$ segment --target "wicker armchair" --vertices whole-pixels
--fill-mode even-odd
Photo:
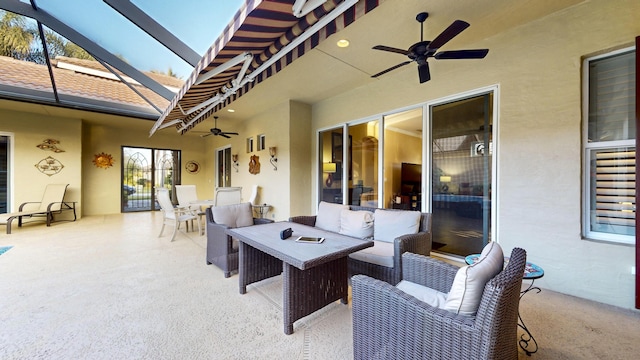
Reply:
[[[459,315],[446,310],[432,307],[388,284],[366,276],[359,275],[352,278],[354,359],[518,359],[517,330],[519,298],[526,257],[526,251],[516,247],[512,252],[508,266],[486,284],[476,316]],[[408,253],[403,255],[403,279],[429,287],[442,292],[448,292],[459,267],[432,258]]]
[[[387,282],[392,285],[396,285],[402,278],[402,253],[409,252],[429,256],[432,246],[432,213],[422,213],[420,221],[419,233],[404,235],[399,237],[394,240],[394,251],[393,268],[355,259],[350,256],[348,262],[349,277],[359,274],[367,275],[374,278]],[[311,226],[315,226],[316,216],[297,216],[289,218],[289,221],[303,224]],[[350,206],[350,210],[364,210],[374,212],[375,208],[356,206]]]
[[[212,210],[209,206],[206,210],[207,242],[207,246],[206,261],[208,265],[214,264],[221,269],[224,273],[225,278],[230,277],[232,272],[238,271],[238,245],[236,240],[226,234],[226,230],[231,227],[224,224],[215,223]],[[253,225],[269,223],[274,221],[269,219],[253,218]]]

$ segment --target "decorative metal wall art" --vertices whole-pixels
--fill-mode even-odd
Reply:
[[[56,153],[64,152],[66,151],[62,149],[57,146],[60,142],[60,141],[53,139],[46,139],[40,144],[39,144],[35,146],[39,148],[42,150],[48,151],[52,151]]]
[[[95,165],[96,167],[106,169],[112,166],[114,162],[112,156],[103,152],[94,155],[94,159],[92,161]]]
[[[43,159],[34,165],[39,171],[46,175],[51,176],[56,174],[60,172],[64,166],[61,162],[50,156]]]
[[[250,157],[249,168],[249,172],[254,175],[260,173],[260,167],[259,156],[255,155],[253,155]]]

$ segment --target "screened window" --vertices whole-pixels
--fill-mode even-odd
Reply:
[[[584,233],[587,238],[628,243],[635,243],[635,135],[636,131],[635,116],[635,49],[631,48],[597,57],[586,59],[584,64],[587,88],[585,92],[585,103],[587,107],[585,154],[585,200]]]

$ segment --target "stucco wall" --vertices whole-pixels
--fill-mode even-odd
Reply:
[[[41,201],[46,184],[69,184],[65,197],[65,201],[78,201],[77,208],[78,217],[82,212],[82,190],[81,173],[82,169],[81,152],[81,122],[77,120],[53,117],[47,117],[36,114],[0,109],[0,132],[13,134],[13,166],[10,166],[10,179],[13,183],[10,205],[12,211],[17,211],[21,203],[28,202],[36,202]],[[35,164],[50,156],[64,166],[57,174],[48,175],[39,171]],[[46,139],[53,139],[59,141],[56,146],[65,152],[56,152],[42,150],[36,146]],[[70,214],[66,213],[60,216],[67,218]],[[56,123],[55,127],[50,125]]]
[[[120,213],[121,209],[120,191],[122,168],[122,146],[155,148],[181,151],[182,160],[181,183],[196,185],[199,198],[205,199],[213,197],[213,183],[207,181],[205,174],[211,171],[206,165],[205,139],[195,136],[181,136],[171,129],[160,132],[149,138],[148,131],[153,124],[147,121],[149,127],[135,128],[125,128],[94,124],[85,122],[82,130],[83,144],[83,160],[84,168],[82,173],[84,188],[84,215],[96,215]],[[92,162],[94,155],[102,152],[112,155],[115,161],[113,167],[104,169],[94,166]],[[184,169],[185,164],[191,160],[197,161],[202,167],[198,174],[191,174]]]
[[[310,170],[309,158],[311,149],[309,139],[311,110],[309,106],[301,103],[287,101],[273,107],[257,116],[238,123],[229,124],[239,135],[229,139],[211,136],[207,137],[207,153],[211,154],[207,159],[208,168],[215,169],[215,150],[231,145],[232,154],[238,154],[238,172],[232,170],[231,185],[243,187],[242,201],[248,201],[254,184],[260,187],[257,200],[260,203],[267,203],[273,207],[266,217],[277,221],[286,220],[302,206],[308,207],[310,196],[298,197],[300,191],[307,192],[310,185],[308,177]],[[261,164],[260,173],[256,174],[249,173],[249,163],[251,155],[257,155]],[[270,163],[269,147],[277,147],[277,171]],[[257,135],[265,135],[266,149],[257,151]],[[246,139],[250,137],[254,138],[254,151],[249,154],[246,150]],[[213,171],[210,178],[215,181],[215,175]],[[301,178],[299,174],[305,174]]]
[[[313,106],[313,132],[334,125],[492,85],[499,85],[498,121],[496,125],[497,173],[497,219],[496,238],[508,252],[515,246],[526,248],[529,260],[545,268],[545,277],[535,283],[541,287],[627,308],[634,307],[634,276],[630,273],[635,261],[633,247],[589,241],[581,238],[581,146],[582,126],[581,97],[582,58],[610,49],[631,46],[640,32],[640,1],[588,1],[472,45],[468,48],[490,48],[490,54],[482,61],[430,61],[432,80],[420,86],[416,80],[415,69],[410,67],[387,74],[366,86],[343,93]],[[393,89],[392,94],[384,89]]]

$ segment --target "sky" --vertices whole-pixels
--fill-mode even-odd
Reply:
[[[152,38],[127,20],[101,0],[36,0],[37,6],[74,28],[112,53],[121,56],[136,68],[147,71],[154,70],[166,72],[169,68],[185,81],[193,70],[191,66],[159,44]],[[172,32],[201,56],[210,47],[243,4],[245,0],[129,0],[168,30]],[[20,0],[28,3],[28,0]]]

